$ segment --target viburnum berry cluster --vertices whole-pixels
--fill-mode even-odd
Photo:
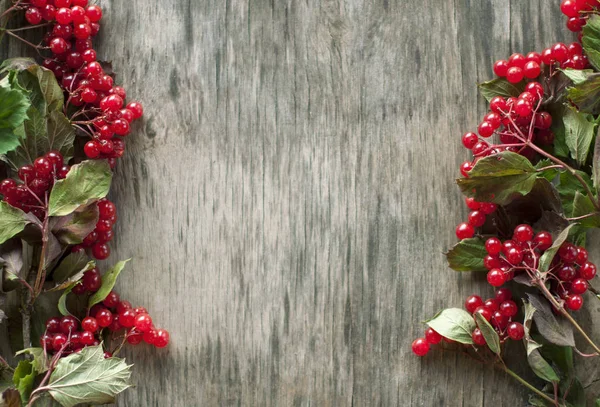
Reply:
[[[24,345],[22,349],[12,349],[14,353],[0,357],[0,383],[12,383],[8,388],[0,387],[3,401],[11,405],[61,404],[65,406],[112,403],[117,394],[130,387],[131,367],[117,356],[125,344],[137,345],[144,342],[160,349],[169,345],[170,335],[166,329],[155,327],[153,319],[144,307],[134,307],[114,290],[115,282],[128,261],[121,261],[101,273],[96,261],[109,259],[117,215],[116,204],[107,198],[117,160],[124,155],[126,137],[131,133],[134,122],[144,115],[140,102],[128,101],[125,89],[116,84],[111,65],[98,59],[92,40],[99,30],[103,12],[101,6],[88,4],[88,0],[14,0],[9,8],[0,14],[0,27],[8,27],[8,19],[16,17],[29,23],[24,27],[0,29],[0,38],[13,37],[33,47],[43,59],[41,63],[25,58],[7,59],[0,65],[0,173],[4,179],[0,183],[0,323],[7,323],[8,343]],[[46,28],[46,35],[37,45],[19,36],[23,30]]]
[[[589,405],[584,387],[574,373],[574,357],[600,358],[600,347],[575,317],[587,302],[600,299],[600,291],[593,286],[597,270],[586,249],[587,230],[600,227],[600,137],[598,131],[600,114],[600,2],[587,0],[562,0],[561,9],[569,18],[568,28],[579,33],[579,42],[568,44],[559,42],[540,52],[514,53],[508,59],[497,61],[492,68],[496,78],[478,85],[490,106],[475,131],[462,134],[462,144],[473,156],[459,167],[461,176],[457,181],[469,210],[468,220],[456,226],[457,244],[446,254],[449,266],[456,271],[486,273],[487,282],[496,289],[496,296],[485,300],[473,294],[466,299],[465,309],[453,308],[444,309],[428,321],[425,335],[412,342],[412,351],[419,356],[427,355],[433,345],[445,350],[457,350],[480,362],[489,364],[513,377],[531,391],[530,405],[564,407]],[[528,382],[508,367],[505,357],[512,347],[503,346],[509,340],[522,342],[529,367],[547,385],[538,387]],[[575,332],[593,353],[585,352],[574,341]]]

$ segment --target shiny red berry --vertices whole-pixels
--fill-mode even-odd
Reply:
[[[507,328],[507,333],[510,338],[514,340],[519,340],[523,339],[525,333],[524,328],[522,324],[517,322],[512,322],[514,323],[509,324]]]

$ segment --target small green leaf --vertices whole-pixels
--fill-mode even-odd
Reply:
[[[47,290],[49,292],[65,290],[79,282],[83,276],[85,272],[92,269],[96,266],[95,261],[91,260],[81,268],[73,272],[75,273],[65,280],[58,284],[54,287]],[[65,296],[65,302],[66,300],[66,294]]]
[[[50,195],[49,204],[49,216],[65,216],[70,214],[83,205],[88,205],[92,202],[106,196],[110,187],[112,176],[110,168],[107,162],[103,160],[90,160],[72,166],[66,178],[56,182]]]
[[[34,370],[39,374],[46,372],[48,369],[48,363],[49,361],[45,352],[43,348],[27,348],[17,352],[15,355],[16,356],[27,354],[31,355],[33,357],[33,361],[31,363]]]
[[[472,337],[472,333],[476,326],[472,315],[463,309],[453,308],[444,310],[431,320],[427,321],[427,325],[444,337],[465,344],[473,344]]]
[[[37,65],[32,65],[19,73],[19,82],[22,86],[30,91],[30,99],[32,103],[44,116],[53,111],[61,111],[64,103],[64,95],[52,71]]]
[[[560,175],[560,182],[556,187],[559,193],[565,213],[568,217],[571,217],[573,212],[573,205],[575,197],[575,193],[578,191],[584,194],[587,192],[578,179],[568,171],[563,171]],[[589,176],[589,175],[581,171],[575,171],[584,181],[591,190],[593,187],[592,181]]]
[[[60,359],[51,375],[47,388],[52,397],[64,407],[72,407],[83,402],[89,404],[99,404],[112,403],[116,395],[130,387],[131,365],[127,365],[123,359],[113,358],[104,359],[104,351],[102,346],[89,346],[84,348],[79,352]]]
[[[582,33],[583,33],[582,42],[585,53],[588,57],[590,63],[596,70],[600,70],[600,17],[594,14],[591,14],[584,27]]]
[[[574,85],[584,84],[589,78],[596,74],[594,72],[592,69],[581,70],[568,68],[560,71],[572,81]]]
[[[597,133],[596,137],[593,156],[592,167],[592,176],[593,184],[597,194],[600,190],[600,138]],[[600,94],[598,99],[600,101]],[[600,135],[600,130],[599,133]]]
[[[567,94],[570,101],[577,106],[580,112],[597,115],[600,111],[600,74],[595,73],[591,70],[586,70],[582,71],[576,70],[570,70],[574,78],[574,86],[567,88]]]
[[[478,86],[480,93],[488,102],[492,99],[497,96],[505,97],[512,97],[510,96],[518,97],[525,89],[525,83],[512,84],[503,78],[496,78],[496,79],[486,82],[479,84]]]
[[[594,205],[589,196],[583,194],[578,191],[577,190],[573,204],[573,210],[572,217],[581,217],[595,213],[598,213]],[[600,215],[596,215],[594,216],[588,217],[578,220],[578,222],[582,227],[589,228],[593,228],[600,227]]]
[[[9,71],[14,71],[14,70],[18,71],[26,69],[31,66],[36,64],[35,60],[31,58],[21,57],[17,57],[15,58],[11,58],[4,60],[0,66],[0,74]]]
[[[90,297],[88,305],[90,308],[94,305],[103,301],[113,288],[120,273],[130,259],[126,259],[128,260],[118,262],[118,263],[102,276],[102,285],[100,289]]]
[[[531,330],[532,322],[537,310],[530,302],[524,301],[524,308],[525,314],[524,323],[525,335],[523,340],[526,348],[528,363],[536,375],[546,381],[558,383],[560,380],[556,373],[549,364],[542,356],[540,352],[541,345],[533,340],[531,337]]]
[[[483,260],[487,253],[485,249],[485,242],[479,238],[472,238],[468,239],[464,239],[457,243],[446,255],[449,266],[456,271],[486,271]]]
[[[510,203],[515,197],[527,195],[532,189],[535,183],[537,174],[535,169],[528,159],[518,154],[510,152],[505,152],[494,155],[479,160],[473,169],[469,174],[469,178],[463,178],[456,180],[462,192],[466,195],[482,202],[492,202],[503,205]]]
[[[554,168],[551,168],[538,172],[538,177],[542,177],[546,179],[547,181],[551,182],[556,178],[559,173],[558,169]],[[544,160],[540,160],[535,166],[535,169],[539,171],[540,169],[551,166],[554,164],[548,159],[542,159]]]
[[[1,244],[23,231],[26,225],[32,223],[32,220],[28,217],[26,213],[19,209],[14,207],[3,201],[0,204],[0,244]]]
[[[79,283],[75,282],[72,282],[66,287],[59,299],[57,306],[60,313],[65,316],[70,315],[71,315],[67,308],[66,302],[68,294],[72,291],[72,289]]]
[[[494,353],[499,355],[501,350],[500,345],[500,340],[498,335],[495,330],[483,316],[479,313],[475,313],[474,315],[477,324],[486,341],[487,345],[490,349]]]
[[[45,143],[46,143],[43,150],[45,153],[51,150],[59,151],[63,155],[65,162],[66,162],[72,158],[73,154],[75,135],[75,131],[71,123],[61,111],[52,111],[48,117],[48,122],[47,126],[48,130],[48,137],[44,139]]]
[[[62,261],[54,271],[53,274],[53,279],[57,284],[61,284],[80,272],[82,270],[87,270],[89,262],[89,258],[83,250],[79,252],[71,253],[65,258]]]
[[[559,235],[554,241],[552,246],[547,250],[544,253],[540,258],[539,269],[540,272],[547,272],[552,261],[559,249],[561,245],[565,242],[569,235],[570,230],[575,225],[571,224],[559,234]]]
[[[36,374],[34,370],[31,362],[27,360],[23,360],[18,363],[17,367],[14,372],[13,377],[13,382],[17,388],[21,396],[22,403],[27,403],[30,395],[33,389],[33,386]]]
[[[563,122],[565,127],[565,140],[573,158],[581,165],[585,164],[590,150],[591,144],[595,134],[595,128],[596,124],[592,115],[578,112],[575,108],[572,108],[567,109],[563,118]]]
[[[19,146],[19,136],[14,130],[22,125],[27,117],[27,111],[30,106],[29,101],[24,93],[19,90],[0,87],[0,154],[5,154],[13,150]]]

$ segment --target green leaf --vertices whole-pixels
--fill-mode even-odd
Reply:
[[[117,278],[127,263],[131,259],[126,259],[128,260],[118,262],[118,263],[102,276],[102,285],[100,289],[90,297],[89,301],[88,306],[91,307],[96,304],[102,302],[111,291],[116,283]]]
[[[72,158],[74,148],[75,132],[73,127],[70,122],[62,112],[58,111],[52,111],[48,117],[48,122],[47,126],[48,130],[48,136],[44,140],[46,144],[45,145],[43,151],[45,153],[51,150],[59,151],[63,156],[66,163]]]
[[[600,138],[597,133],[594,148],[593,158],[592,165],[592,176],[593,184],[597,195],[600,190]],[[600,94],[599,99],[600,101]],[[600,130],[599,133],[600,135]]]
[[[567,216],[571,217],[573,212],[573,205],[575,197],[575,193],[578,191],[584,194],[587,192],[574,175],[567,171],[563,171],[560,175],[560,182],[556,187],[559,193],[565,213]],[[581,171],[575,171],[586,183],[591,190],[593,188],[592,181],[589,176],[589,175]]]
[[[456,180],[462,192],[466,195],[482,202],[492,202],[503,205],[510,203],[515,197],[527,195],[533,189],[536,179],[536,170],[527,158],[515,153],[509,152],[505,152],[494,155],[479,160],[473,169],[469,174],[469,178],[463,178]]]
[[[495,330],[483,316],[479,313],[475,313],[474,315],[477,324],[485,339],[487,344],[491,351],[499,355],[501,350],[500,345],[500,340],[498,335]]]
[[[21,401],[26,404],[32,391],[35,378],[36,374],[34,370],[31,362],[27,360],[23,360],[19,362],[17,367],[14,372],[13,377],[13,382],[17,388],[21,396]]]
[[[591,77],[596,73],[591,69],[581,70],[568,68],[560,71],[572,81],[574,85],[579,85],[584,83]]]
[[[476,326],[472,315],[463,309],[453,308],[444,310],[435,317],[427,322],[427,325],[444,337],[465,344],[473,344],[472,337],[472,333]]]
[[[595,134],[595,128],[596,124],[592,115],[578,112],[575,108],[572,108],[567,109],[563,118],[563,122],[565,127],[565,140],[573,158],[581,165],[585,164],[590,150],[591,144]]]
[[[582,42],[585,53],[588,57],[590,63],[596,70],[600,70],[600,17],[592,13],[588,19],[586,24],[583,29],[582,34],[583,32]]]
[[[526,348],[528,363],[536,375],[546,381],[558,383],[560,380],[557,374],[547,361],[543,358],[540,352],[541,345],[533,340],[531,337],[531,329],[532,321],[537,310],[530,302],[524,301],[524,308],[525,314],[524,323],[525,335],[523,340]]]
[[[0,204],[0,245],[24,230],[25,226],[32,223],[32,219],[28,217],[26,213],[19,209],[14,207],[3,201]]]
[[[82,270],[87,271],[90,262],[89,258],[83,250],[79,252],[71,253],[66,257],[62,261],[54,271],[53,274],[53,280],[58,284],[65,282],[73,276],[77,274]]]
[[[472,238],[468,239],[464,239],[456,244],[446,255],[449,266],[456,271],[486,271],[483,260],[487,253],[485,249],[485,242],[479,238]]]
[[[3,273],[0,273],[0,291],[7,292],[11,291],[17,288],[21,287],[19,280],[23,266],[23,252],[22,241],[17,238],[13,238],[0,245],[0,269]]]
[[[559,173],[558,169],[554,168],[550,168],[552,169],[547,169],[541,172],[538,172],[538,177],[542,177],[546,179],[547,181],[551,182],[556,178]],[[535,169],[539,171],[540,169],[551,166],[554,164],[548,159],[542,159],[544,160],[540,160],[535,166]]]
[[[496,79],[486,82],[479,84],[478,86],[480,93],[488,102],[492,99],[497,96],[505,97],[512,97],[510,96],[518,97],[525,89],[525,83],[512,84],[503,78],[496,78]]]
[[[573,210],[572,217],[580,217],[588,215],[597,212],[595,207],[588,195],[584,195],[577,190],[573,205]],[[600,215],[594,215],[596,216],[587,217],[579,220],[578,223],[582,226],[586,228],[593,228],[600,227]]]
[[[552,246],[547,250],[544,253],[540,258],[539,269],[540,272],[544,272],[548,271],[550,265],[553,259],[558,251],[560,247],[567,239],[569,235],[570,231],[574,225],[572,224],[562,231],[554,241]]]
[[[549,343],[543,346],[540,350],[545,359],[551,361],[568,377],[574,376],[575,372],[573,358],[573,348],[566,346],[560,346]]]
[[[83,205],[88,205],[97,200],[106,196],[109,190],[112,177],[112,173],[107,162],[103,160],[91,160],[72,166],[66,178],[56,182],[52,190],[49,201],[49,216],[65,216],[70,214]]]
[[[52,71],[37,65],[33,65],[24,70],[19,73],[19,83],[31,92],[29,97],[32,103],[44,116],[53,111],[61,111],[64,104],[64,95]]]
[[[85,207],[78,208],[76,211],[69,215],[52,219],[56,219],[51,228],[52,231],[61,243],[73,245],[82,243],[83,239],[94,230],[99,218],[98,209],[97,204],[93,203]]]
[[[65,407],[72,407],[80,403],[95,404],[103,404],[113,402],[116,395],[130,387],[131,365],[127,365],[123,359],[113,358],[104,359],[104,351],[102,346],[90,346],[82,349],[80,353],[75,353],[59,360],[50,378],[48,385],[48,391],[55,400]]]
[[[0,87],[0,154],[5,154],[13,150],[19,146],[19,136],[14,130],[22,125],[27,117],[27,111],[30,106],[29,101],[26,96],[22,91]]]
[[[65,290],[79,282],[82,278],[85,272],[92,269],[96,267],[96,264],[94,260],[90,260],[84,265],[80,268],[76,270],[73,270],[73,274],[71,275],[65,280],[59,283],[54,287],[47,290],[49,292]],[[66,293],[65,295],[65,302],[66,300]]]
[[[69,283],[63,292],[59,299],[57,306],[60,313],[65,316],[70,315],[71,315],[67,308],[66,302],[68,294],[72,291],[72,289],[79,283],[75,282],[71,282],[73,283]]]
[[[574,86],[567,88],[567,94],[570,101],[577,106],[579,111],[584,113],[588,113],[596,115],[600,112],[600,74],[595,73],[591,70],[586,70],[582,71],[576,70],[570,70],[572,73]]]
[[[568,320],[559,315],[555,315],[552,310],[550,305],[546,299],[536,294],[527,293],[529,301],[536,311],[533,317],[539,332],[546,340],[556,345],[574,347],[575,345],[573,329]]]
[[[16,356],[27,354],[31,355],[33,357],[33,361],[31,363],[34,370],[39,374],[46,372],[48,369],[48,365],[49,361],[46,354],[42,348],[29,348],[18,351],[16,354]]]
[[[26,69],[31,66],[36,64],[35,60],[31,58],[21,57],[14,58],[10,58],[5,60],[0,65],[0,74],[9,71],[16,70],[18,71]]]

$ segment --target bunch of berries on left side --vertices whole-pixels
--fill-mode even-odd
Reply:
[[[514,320],[518,313],[518,307],[513,298],[512,292],[506,288],[496,290],[494,298],[490,298],[484,301],[480,296],[474,295],[467,297],[464,307],[474,318],[475,314],[480,314],[486,321],[490,323],[500,338],[500,343],[504,343],[509,339],[516,341],[522,340],[525,332],[523,324]],[[429,353],[432,345],[437,345],[443,340],[448,343],[454,343],[454,341],[444,337],[434,330],[430,326],[425,332],[424,336],[414,340],[412,344],[412,350],[415,355],[420,356],[424,356]],[[478,328],[475,320],[475,327],[471,334],[471,341],[475,347],[487,347],[487,343],[479,326]]]

